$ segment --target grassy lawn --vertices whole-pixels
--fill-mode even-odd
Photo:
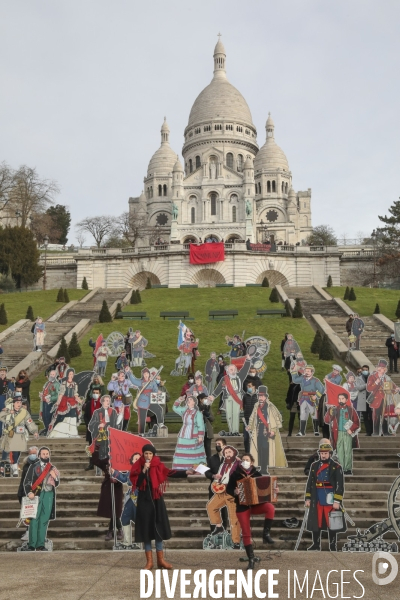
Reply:
[[[264,288],[213,288],[209,289],[152,289],[141,292],[142,304],[126,306],[125,311],[146,311],[151,320],[142,322],[135,320],[117,320],[112,323],[94,325],[91,330],[81,341],[82,355],[71,362],[77,372],[90,369],[92,365],[92,354],[88,342],[90,336],[94,339],[101,333],[106,336],[115,330],[125,334],[129,327],[140,330],[149,341],[148,350],[157,357],[147,361],[148,367],[164,365],[161,377],[166,380],[166,386],[171,396],[170,407],[171,411],[173,401],[179,397],[181,388],[186,379],[169,375],[179,354],[177,349],[178,321],[165,321],[159,317],[160,311],[189,310],[195,321],[188,321],[187,325],[193,329],[195,336],[200,339],[199,350],[201,355],[196,362],[196,368],[203,372],[211,351],[224,354],[228,349],[224,337],[245,332],[245,338],[255,335],[260,335],[271,341],[271,349],[266,358],[267,370],[263,380],[268,387],[271,400],[277,405],[284,415],[286,427],[288,418],[285,402],[288,380],[287,374],[281,371],[280,344],[285,332],[291,332],[300,345],[307,361],[315,365],[317,376],[322,379],[331,369],[332,362],[320,361],[309,349],[315,333],[305,319],[296,319],[277,317],[255,318],[257,308],[279,308],[281,304],[271,304],[268,299],[271,290]],[[231,309],[239,309],[239,316],[232,320],[224,321],[208,321],[208,313],[210,309]],[[38,394],[45,380],[41,375],[33,381],[31,388],[31,396],[34,412],[38,411]],[[108,364],[106,382],[108,382],[113,371],[114,359],[110,359]],[[136,413],[132,413],[131,430],[136,431]],[[217,415],[214,425],[214,431],[221,430],[220,419]],[[179,425],[169,424],[170,431],[179,431]],[[137,367],[132,370],[139,376],[139,371]]]
[[[65,305],[56,301],[58,290],[47,290],[45,291],[18,292],[0,295],[0,302],[4,302],[8,320],[7,325],[0,325],[0,332],[6,329],[19,320],[26,318],[28,306],[32,305],[34,316],[40,316],[46,319]],[[75,300],[79,300],[85,296],[88,292],[87,290],[77,289],[68,289],[68,293],[70,301]]]
[[[400,296],[400,291],[377,288],[355,287],[354,289],[357,299],[354,301],[345,301],[351,307],[361,316],[371,316],[373,313],[377,302],[380,308],[380,312],[392,320],[397,320],[395,313]],[[338,297],[343,299],[346,287],[332,287],[324,289],[334,297]]]

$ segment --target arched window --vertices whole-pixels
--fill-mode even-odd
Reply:
[[[239,154],[238,153],[237,160],[237,170],[238,172],[242,172],[243,168],[243,155]]]
[[[195,158],[196,169],[199,168],[200,168],[201,164],[200,156],[197,155]]]
[[[274,179],[272,182],[272,192],[276,192],[276,183]]]
[[[150,186],[149,191],[149,198],[152,198],[153,196],[153,190],[152,186]]]
[[[287,195],[288,191],[288,183],[286,183],[285,186],[285,192]]]
[[[191,207],[191,224],[194,224],[195,222],[195,207]]]
[[[271,182],[269,181],[267,181],[267,193],[270,193],[271,191]]]
[[[162,184],[158,185],[158,196],[162,196],[162,185],[160,185]]]
[[[234,222],[234,224],[237,220],[237,208],[238,207],[234,206],[232,208],[232,222]]]
[[[167,186],[165,183],[163,186],[163,196],[167,196]]]
[[[193,166],[192,159],[189,159],[189,173],[192,173],[193,169]]]
[[[284,192],[284,187],[285,185],[283,181],[281,184],[281,189],[283,194]]]
[[[234,167],[234,158],[232,153],[228,153],[226,156],[226,161],[227,167],[231,168],[232,170]]]
[[[217,194],[213,192],[210,196],[211,204],[211,216],[215,216],[216,214],[217,195]]]

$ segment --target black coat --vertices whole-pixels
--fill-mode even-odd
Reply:
[[[25,497],[24,483],[25,477],[29,468],[31,465],[36,463],[38,459],[32,462],[27,458],[26,458],[23,464],[23,466],[21,474],[20,482],[17,494],[20,504],[23,497]]]
[[[254,384],[256,389],[258,389],[259,386],[262,385],[262,381],[258,375],[256,375],[253,377],[249,375],[248,374],[243,383],[243,389],[246,393],[248,383],[252,383]]]
[[[316,486],[317,478],[317,473],[322,461],[318,460],[311,465],[310,471],[307,482],[306,489],[305,500],[310,500],[311,502],[307,522],[306,529],[311,532],[319,532],[317,509],[317,490]],[[329,458],[329,475],[328,477],[329,481],[333,487],[334,502],[339,502],[342,507],[342,504],[344,489],[344,479],[342,466],[331,458]],[[346,521],[343,517],[343,527],[335,532],[338,533],[347,531]]]
[[[163,496],[158,499],[153,499],[151,492],[151,488],[148,481],[144,490],[138,490],[136,519],[135,524],[135,543],[147,543],[156,539],[156,532],[162,540],[166,540],[170,539],[172,535],[167,512]],[[173,478],[186,478],[186,471],[182,470],[174,471],[171,470],[169,476]],[[140,473],[137,482],[138,489],[147,475]]]
[[[259,477],[262,475],[253,465],[249,472],[245,471],[240,465],[233,473],[230,477],[226,488],[226,492],[230,495],[234,497],[236,505],[236,512],[244,512],[250,509],[252,507],[249,505],[243,505],[239,504],[239,500],[238,496],[235,496],[234,491],[237,487],[237,482],[242,479],[249,477],[254,478]]]
[[[213,475],[217,474],[224,459],[222,455],[220,458],[218,452],[207,459],[207,463],[209,470],[205,474],[206,478],[210,480],[209,492],[209,496],[213,495],[213,492],[211,490],[211,484],[213,481]]]
[[[32,486],[37,479],[38,479],[42,472],[39,460],[34,463],[29,465],[24,481],[23,485],[25,494],[23,495],[28,495],[32,490]],[[53,503],[49,521],[50,520],[54,520],[56,517],[56,488],[59,484],[59,480],[56,480],[54,489],[53,498]],[[34,492],[36,496],[40,496],[42,490],[42,486],[38,486]]]
[[[388,357],[391,358],[398,358],[399,356],[399,345],[393,338],[389,337],[386,341],[385,345],[388,349]],[[393,342],[395,342],[395,343],[397,347],[397,351],[394,347]]]
[[[248,424],[251,415],[253,411],[254,405],[258,402],[258,398],[257,394],[253,394],[251,395],[247,393],[245,393],[242,400],[243,404],[243,411],[246,422]]]
[[[123,484],[117,481],[112,482],[108,471],[109,459],[100,460],[98,450],[92,454],[92,463],[103,471],[104,477],[103,481],[101,485],[100,496],[97,511],[97,516],[108,519],[113,518],[112,505],[112,493],[111,486],[114,485],[115,508],[116,518],[120,518],[123,510]]]

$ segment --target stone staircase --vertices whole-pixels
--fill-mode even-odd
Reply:
[[[105,289],[101,288],[88,302],[80,302],[76,304],[64,315],[59,320],[60,323],[68,323],[71,327],[77,323],[80,319],[89,319],[92,323],[97,322],[104,298],[110,308],[115,301],[121,301],[130,290],[130,288],[121,288]]]
[[[332,300],[326,300],[320,296],[313,287],[293,287],[295,286],[283,288],[285,292],[290,299],[300,298],[304,316],[309,320],[312,314],[319,314],[327,320],[327,317],[333,317],[342,318],[343,323],[346,323],[347,317],[337,304]]]
[[[112,548],[112,542],[104,542],[104,536],[108,527],[108,520],[95,516],[103,477],[96,477],[93,471],[85,472],[88,459],[84,450],[86,444],[83,438],[68,440],[46,440],[52,451],[52,461],[61,472],[61,482],[57,494],[57,519],[49,524],[49,538],[53,540],[54,550],[103,550]],[[387,497],[391,486],[398,474],[398,440],[394,438],[369,438],[361,435],[361,449],[354,452],[354,476],[346,478],[344,505],[356,526],[362,530],[387,517]],[[206,509],[208,498],[208,479],[191,477],[187,480],[170,480],[165,497],[173,536],[166,544],[168,548],[201,549],[203,540],[210,530]],[[283,441],[289,465],[289,469],[276,469],[274,474],[278,475],[280,489],[273,532],[275,547],[289,550],[293,549],[300,528],[292,530],[283,527],[281,523],[287,517],[297,517],[301,523],[304,513],[304,494],[306,479],[303,471],[306,461],[318,446],[318,439],[308,435],[304,438],[284,437]],[[20,478],[1,479],[0,514],[0,551],[14,551],[21,543],[20,538],[24,530],[15,528],[19,517],[19,506],[16,494]],[[158,439],[155,444],[163,461],[171,466],[177,436],[172,434],[167,438]],[[252,517],[253,536],[257,545],[261,549],[262,517]],[[305,549],[310,543],[310,534],[304,533],[301,549]],[[236,438],[230,441],[242,452],[243,448],[242,438]],[[396,540],[394,533],[388,533],[386,539]],[[354,534],[357,529],[349,527],[347,535]],[[339,539],[339,548],[346,539],[342,534]],[[279,540],[280,536],[293,538],[289,541]]]

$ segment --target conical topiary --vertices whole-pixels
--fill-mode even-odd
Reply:
[[[85,290],[88,290],[88,284],[86,278],[87,277],[84,277],[82,283],[81,288]]]
[[[264,277],[261,285],[262,287],[266,287],[269,288],[269,282],[267,277]]]
[[[115,319],[122,319],[122,316],[118,316],[119,313],[122,313],[122,307],[121,303],[118,303],[117,306],[115,315]]]
[[[344,300],[348,300],[349,298],[350,289],[347,285],[344,295]]]
[[[315,334],[315,336],[310,349],[313,354],[317,354],[319,355],[322,345],[322,341],[323,339],[320,331],[318,329]]]
[[[328,288],[332,287],[333,284],[331,275],[329,275],[327,282],[327,286]]]
[[[71,340],[68,346],[68,352],[71,359],[80,356],[82,353],[82,351],[79,344],[78,338],[76,333],[74,332],[72,336]]]
[[[64,337],[63,335],[57,352],[56,358],[64,357],[66,363],[69,363],[71,359],[66,341]]]
[[[69,303],[70,299],[69,301],[69,296],[67,290],[68,289],[64,289],[64,303]]]
[[[286,300],[285,303],[286,316],[289,317],[291,317],[292,316],[290,302],[289,304],[289,300]]]
[[[33,321],[35,320],[33,311],[32,306],[29,306],[27,310],[26,317],[26,319]]]
[[[137,294],[136,290],[132,290],[132,292],[130,300],[130,304],[136,304],[138,303]]]
[[[377,302],[374,310],[374,313],[372,314],[380,314],[380,308],[378,303]]]
[[[333,360],[334,357],[331,345],[330,344],[328,336],[324,333],[322,340],[321,348],[319,354],[319,359],[322,360]]]
[[[101,310],[99,316],[99,322],[103,323],[106,322],[112,322],[112,317],[107,304],[106,300],[104,298]]]
[[[145,289],[151,289],[152,287],[151,282],[149,277],[148,276],[146,283]]]
[[[0,307],[0,325],[4,325],[7,324],[8,321],[4,303],[2,303]]]
[[[58,292],[57,299],[57,300],[55,301],[64,303],[64,291],[62,287],[61,287]]]
[[[355,301],[356,299],[356,295],[354,291],[354,289],[355,288],[351,287],[348,298],[349,301]]]
[[[400,301],[399,299],[395,314],[398,319],[400,319]]]
[[[296,298],[295,301],[295,306],[293,312],[293,318],[303,318],[303,313],[300,298]]]
[[[142,301],[139,289],[136,290],[137,301],[138,303],[142,303]]]
[[[274,287],[271,292],[270,296],[269,297],[270,302],[274,303],[278,303],[280,301],[278,292],[276,288],[277,287]]]

